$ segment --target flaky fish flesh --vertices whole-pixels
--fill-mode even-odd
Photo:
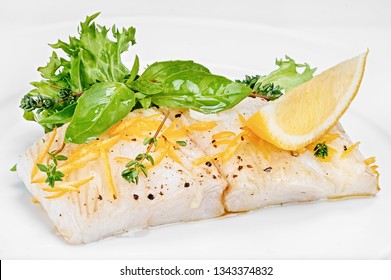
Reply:
[[[301,151],[284,151],[258,138],[250,132],[243,129],[243,121],[258,111],[267,102],[260,99],[247,98],[231,110],[211,116],[202,114],[192,111],[183,112],[184,123],[190,124],[207,119],[214,121],[217,125],[210,130],[193,132],[190,136],[198,146],[209,156],[204,159],[215,163],[222,177],[227,180],[228,186],[224,193],[223,201],[226,211],[230,212],[247,211],[271,205],[294,202],[314,201],[324,199],[343,198],[361,196],[371,196],[379,191],[376,166],[370,166],[372,159],[366,160],[357,148],[357,144],[352,143],[339,123],[317,142],[327,142],[330,155],[326,161],[314,156],[314,145],[310,145]]]
[[[257,137],[244,127],[244,121],[266,103],[260,99],[248,98],[234,108],[218,114],[206,115],[187,110],[157,109],[135,110],[98,139],[82,145],[67,144],[61,152],[68,159],[58,163],[58,170],[64,174],[63,181],[57,182],[53,188],[48,186],[45,174],[36,164],[47,164],[50,151],[61,150],[66,126],[58,128],[35,142],[20,159],[18,172],[36,201],[40,203],[57,229],[67,242],[74,244],[86,243],[129,231],[162,224],[209,219],[228,213],[246,211],[277,204],[359,196],[372,196],[379,190],[376,167],[371,159],[365,160],[358,149],[357,144],[353,144],[339,124],[318,140],[329,144],[329,156],[324,160],[314,156],[313,143],[300,151],[283,151]],[[140,173],[138,184],[125,181],[121,174],[127,163],[146,150],[144,139],[152,136],[167,113],[169,117],[151,150],[155,162],[146,164],[147,176]]]

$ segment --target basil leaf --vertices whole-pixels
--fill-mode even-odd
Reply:
[[[205,67],[192,61],[183,61],[177,60],[175,61],[170,61],[156,62],[149,66],[138,79],[129,85],[132,90],[136,91],[150,95],[160,93],[162,92],[162,84],[166,78],[172,75],[182,71],[189,70],[194,70],[202,72],[210,73],[210,71]]]
[[[172,61],[168,61],[156,62],[149,66],[143,73],[139,79],[154,80],[157,82],[161,82],[167,77],[173,74],[186,70],[193,70],[205,72],[210,73],[209,69],[208,69],[202,65],[190,60],[189,61],[176,60]]]
[[[98,137],[108,129],[127,115],[135,105],[135,100],[134,93],[122,83],[114,82],[96,83],[80,97],[72,119],[65,133],[65,141],[68,142],[80,144],[85,143]]]
[[[148,109],[151,105],[151,98],[142,98],[144,99],[140,99],[139,101],[143,109]]]
[[[239,83],[234,82],[224,77],[211,74],[209,70],[205,67],[192,61],[167,61],[163,62],[157,62],[148,67],[142,75],[129,86],[134,90],[140,92],[150,98],[153,104],[173,108],[190,108],[205,113],[216,113],[233,107],[251,93],[251,88]]]
[[[71,121],[73,115],[76,107],[77,103],[73,103],[66,107],[62,110],[39,121],[40,124],[63,124],[68,122]]]
[[[232,108],[251,93],[251,89],[248,87],[230,80],[224,77],[211,74],[204,72],[190,70],[180,72],[169,77],[162,83],[163,93],[152,95],[152,103],[159,106],[164,106],[174,108],[189,108],[204,113],[215,113]]]

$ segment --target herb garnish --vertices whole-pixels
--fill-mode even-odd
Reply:
[[[314,154],[317,158],[318,157],[325,159],[328,155],[328,146],[323,142],[317,144],[314,149]]]
[[[153,165],[155,164],[153,157],[149,154],[153,146],[157,146],[158,143],[157,138],[161,130],[169,115],[168,111],[160,124],[155,133],[153,137],[149,137],[144,139],[143,144],[148,146],[148,147],[145,153],[141,153],[136,156],[135,159],[130,161],[125,165],[126,169],[122,171],[121,175],[126,181],[138,184],[139,180],[139,176],[140,172],[144,174],[145,177],[148,177],[146,167],[143,163],[144,159],[148,161]]]
[[[42,96],[39,91],[36,95],[32,95],[28,94],[23,97],[20,103],[20,108],[24,109],[26,118],[31,114],[40,114],[44,111],[47,116],[39,120],[39,123],[44,126],[46,130],[54,125],[60,125],[69,121],[73,114],[76,106],[76,102],[79,97],[84,93],[82,92],[73,92],[71,89],[58,87],[54,85],[49,85],[49,87],[58,90],[56,96],[52,97]]]
[[[175,142],[180,146],[187,146],[187,142],[186,141],[182,141],[179,140]]]
[[[50,131],[55,127],[70,121],[73,114],[78,111],[74,109],[80,105],[67,108],[77,100],[83,91],[83,94],[96,84],[108,82],[116,82],[125,83],[130,78],[135,77],[137,73],[133,73],[121,62],[121,54],[128,50],[130,44],[135,44],[135,27],[119,30],[114,25],[111,29],[95,24],[94,20],[100,13],[96,13],[86,18],[80,25],[78,36],[69,37],[69,43],[59,40],[56,44],[49,44],[54,50],[46,66],[38,68],[43,80],[30,83],[35,87],[21,100],[21,106],[25,111],[24,117],[29,120],[36,121],[44,127],[46,131]],[[112,101],[111,95],[107,95],[106,99],[96,98],[95,103]],[[46,119],[55,114],[60,114],[48,121]],[[86,142],[84,138],[77,142]],[[111,31],[112,39],[108,37]],[[122,99],[123,95],[115,98]],[[88,141],[94,137],[87,137]],[[104,121],[109,122],[110,117]],[[58,48],[63,52],[57,52]],[[84,129],[81,124],[80,130]]]
[[[265,85],[261,82],[262,83],[258,83],[256,82],[260,79],[260,75],[250,76],[246,75],[244,80],[240,81],[241,80],[237,80],[237,82],[240,82],[248,86],[252,89],[252,94],[250,95],[255,97],[258,95],[263,98],[267,100],[274,100],[278,98],[282,95],[283,95],[283,92],[278,85],[276,86],[272,83],[267,84]]]
[[[157,146],[157,141],[156,137],[147,137],[149,138],[145,138],[143,142],[144,145],[150,145],[153,141],[153,145]]]
[[[236,80],[236,82],[239,82],[251,88],[252,90],[252,96],[257,96],[258,95],[268,100],[273,100],[277,99],[281,96],[287,91],[311,79],[316,69],[314,67],[312,70],[308,64],[297,64],[293,59],[288,56],[285,57],[286,60],[276,60],[276,64],[279,68],[275,70],[268,75],[264,76],[257,75],[253,76],[246,75],[244,80]],[[297,70],[304,67],[304,69],[301,73]]]
[[[38,163],[37,165],[39,170],[46,173],[47,175],[45,182],[48,183],[51,188],[55,188],[55,182],[57,181],[61,181],[64,176],[62,172],[57,170],[58,161],[63,161],[67,160],[67,157],[59,154],[63,149],[66,145],[64,143],[61,148],[59,150],[55,150],[47,153],[49,156],[47,165],[42,164]]]
[[[20,103],[20,107],[28,112],[32,111],[37,109],[37,113],[39,113],[46,109],[47,110],[52,108],[55,103],[55,101],[51,98],[47,97],[43,97],[39,92],[37,95],[33,96],[25,95],[22,99]]]
[[[294,60],[288,57],[284,60],[276,60],[278,69],[265,76],[248,76],[242,81],[233,81],[225,77],[211,73],[209,69],[193,61],[174,60],[156,62],[147,67],[143,73],[139,74],[140,63],[136,54],[132,67],[128,69],[121,60],[122,54],[135,44],[135,28],[131,27],[119,29],[115,26],[108,28],[94,23],[99,13],[87,17],[85,21],[80,23],[78,36],[69,37],[69,42],[60,41],[50,45],[54,50],[46,66],[38,68],[43,80],[30,83],[35,87],[22,98],[20,106],[24,111],[25,119],[38,122],[48,132],[61,125],[70,122],[65,134],[65,142],[79,144],[86,143],[97,138],[133,110],[141,108],[160,107],[192,109],[206,114],[220,112],[231,108],[250,95],[262,96],[268,100],[277,99],[286,91],[311,79],[315,69],[311,69],[308,64],[296,64]],[[303,72],[297,70],[304,67]]]
[[[16,164],[9,170],[13,172],[17,171],[17,164]]]

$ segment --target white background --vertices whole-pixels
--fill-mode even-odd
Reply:
[[[69,259],[119,259],[171,259],[241,259],[248,258],[259,259],[391,259],[391,181],[389,172],[391,164],[390,94],[391,6],[388,1],[205,1],[10,1],[0,0],[0,129],[1,133],[0,144],[0,259],[38,258]],[[219,73],[238,79],[245,74],[267,73],[272,70],[274,60],[287,54],[322,70],[342,60],[358,54],[368,47],[370,51],[366,72],[360,92],[345,116],[341,120],[353,141],[361,141],[361,149],[366,156],[376,155],[380,166],[382,190],[376,198],[304,205],[295,205],[267,209],[236,217],[179,225],[172,225],[115,238],[84,246],[69,246],[58,236],[39,205],[33,205],[27,192],[15,174],[7,171],[17,160],[17,155],[23,152],[42,132],[37,125],[25,122],[18,106],[20,98],[30,89],[29,82],[40,78],[35,68],[46,63],[51,52],[47,45],[76,32],[76,27],[86,16],[98,11],[102,12],[97,22],[104,24],[134,25],[137,29],[135,49],[144,65],[155,60],[174,59],[195,59]]]

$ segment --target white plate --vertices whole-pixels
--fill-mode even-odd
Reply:
[[[343,118],[342,122],[353,141],[361,140],[361,151],[368,156],[376,155],[380,166],[382,190],[375,198],[316,203],[269,208],[242,215],[192,223],[170,225],[146,230],[133,234],[127,234],[83,246],[69,246],[56,233],[41,206],[31,203],[31,197],[15,173],[8,172],[22,152],[38,137],[43,133],[39,126],[22,120],[22,110],[18,108],[19,100],[29,88],[28,82],[39,78],[35,69],[47,62],[51,51],[46,44],[75,33],[77,21],[46,25],[14,26],[6,35],[8,44],[1,44],[0,48],[2,68],[0,72],[2,84],[0,100],[1,137],[0,212],[1,221],[0,240],[0,259],[38,258],[59,259],[233,259],[255,258],[262,259],[334,259],[391,258],[391,202],[390,177],[391,139],[389,98],[386,92],[389,88],[390,75],[386,76],[387,66],[383,60],[387,53],[387,47],[379,36],[385,29],[325,28],[317,30],[300,30],[277,28],[253,23],[206,19],[189,19],[178,17],[139,17],[105,18],[103,14],[97,21],[105,24],[134,25],[137,29],[137,46],[133,49],[139,56],[144,65],[157,60],[176,59],[193,59],[207,66],[214,72],[233,78],[242,78],[244,74],[260,74],[267,73],[274,69],[274,60],[287,54],[301,62],[307,62],[321,70],[333,65],[342,59],[356,55],[367,47],[370,47],[367,70],[359,95]],[[125,58],[130,62],[131,54]],[[345,37],[347,31],[350,38]]]

